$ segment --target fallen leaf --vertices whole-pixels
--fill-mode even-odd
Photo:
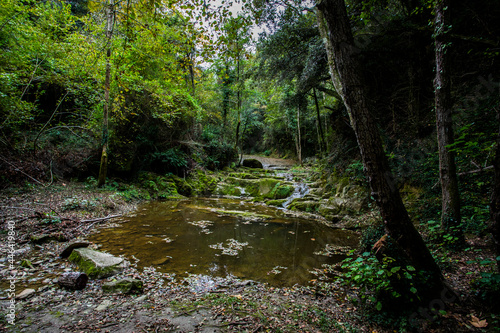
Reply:
[[[470,322],[472,325],[478,328],[484,328],[488,326],[486,319],[482,320],[479,320],[476,316],[472,315],[472,320]]]

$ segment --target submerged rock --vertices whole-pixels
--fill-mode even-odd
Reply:
[[[98,278],[98,279],[112,276],[124,270],[128,266],[128,262],[122,258],[116,257],[110,254],[105,253],[85,248],[74,249],[69,258],[69,260],[78,265],[80,269],[86,273],[91,278]]]
[[[113,293],[119,293],[128,294],[138,292],[142,292],[143,288],[143,283],[141,280],[135,279],[126,278],[124,279],[111,281],[103,284],[102,288],[104,292]]]

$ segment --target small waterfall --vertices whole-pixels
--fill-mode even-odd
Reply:
[[[302,182],[298,182],[293,185],[295,186],[294,191],[291,196],[286,199],[282,206],[286,209],[293,200],[297,198],[302,198],[309,193],[310,188],[309,187],[306,183]],[[294,177],[290,174],[286,174],[286,179],[292,182],[293,178]]]

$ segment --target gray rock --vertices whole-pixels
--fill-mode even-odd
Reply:
[[[104,300],[97,306],[96,311],[105,311],[108,307],[112,305],[112,301],[110,300]]]
[[[60,254],[60,258],[68,258],[71,254],[74,249],[79,248],[85,248],[89,246],[90,244],[89,242],[83,241],[75,241],[77,242],[72,242],[68,244],[65,248]]]
[[[130,264],[122,258],[116,257],[110,254],[105,253],[85,248],[78,248],[73,250],[69,258],[69,260],[78,265],[80,269],[84,272],[91,278],[98,278],[98,279],[112,276],[124,270]]]

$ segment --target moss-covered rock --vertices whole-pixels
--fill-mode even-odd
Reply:
[[[240,187],[236,186],[232,184],[223,183],[219,183],[215,192],[214,193],[219,195],[230,196],[242,196],[244,193],[244,189]]]
[[[189,183],[192,189],[192,195],[196,196],[203,195],[210,195],[216,190],[219,179],[211,173],[200,170],[197,170],[191,174],[188,179],[188,183]]]
[[[266,197],[274,199],[284,199],[289,197],[294,191],[294,186],[280,183],[277,183],[272,190]]]
[[[268,205],[280,207],[283,207],[283,205],[286,201],[286,199],[279,199],[277,200],[267,200],[266,203]]]
[[[98,278],[98,279],[112,276],[124,270],[128,266],[128,262],[122,258],[116,257],[110,254],[105,253],[85,248],[74,249],[69,258],[70,261],[74,263],[91,278]]]
[[[320,202],[316,201],[303,201],[300,199],[295,199],[288,207],[288,209],[293,210],[305,212],[316,212],[320,206]]]
[[[139,293],[143,291],[143,282],[137,279],[133,279],[125,278],[127,279],[114,280],[110,282],[107,282],[102,285],[102,291],[109,293],[122,293],[124,294]]]

